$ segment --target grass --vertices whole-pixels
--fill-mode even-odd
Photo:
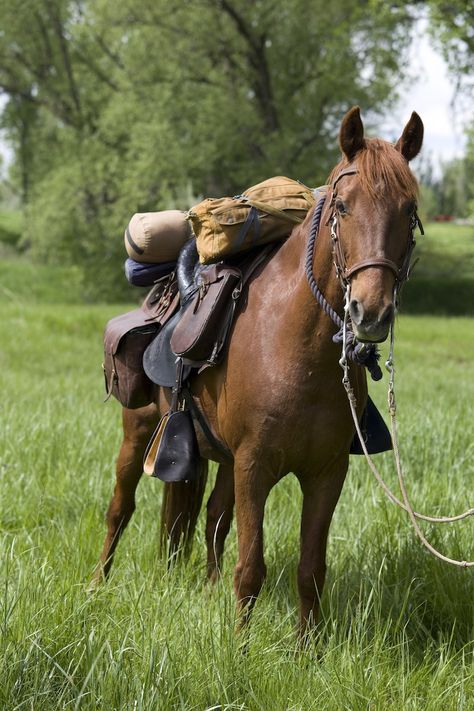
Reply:
[[[296,481],[289,475],[273,490],[267,506],[265,532],[268,576],[247,635],[235,636],[232,569],[236,559],[235,528],[229,536],[222,580],[213,592],[205,586],[204,515],[200,520],[190,561],[169,570],[156,553],[161,483],[146,478],[139,487],[136,513],[119,548],[110,582],[91,597],[85,591],[105,535],[103,516],[113,488],[113,466],[120,439],[120,409],[117,403],[102,404],[101,335],[105,320],[125,310],[123,305],[64,305],[52,279],[44,301],[0,292],[0,312],[4,335],[0,352],[1,403],[0,454],[0,708],[8,710],[94,709],[238,709],[285,710],[474,709],[474,572],[454,569],[435,560],[420,547],[404,515],[384,498],[362,459],[354,458],[333,522],[328,553],[328,578],[322,603],[324,625],[321,639],[299,652],[295,643],[297,601],[296,576],[301,498]],[[422,511],[455,513],[473,505],[474,456],[472,403],[474,399],[474,331],[471,318],[403,315],[397,325],[397,385],[402,455],[413,500]],[[452,556],[473,558],[473,522],[469,521],[451,526],[425,526],[430,541]],[[390,455],[378,457],[384,478],[396,485]],[[373,398],[384,408],[384,384],[371,386]]]
[[[415,268],[414,275],[407,285],[403,297],[403,308],[406,313],[448,315],[452,314],[474,316],[474,225],[456,225],[448,223],[430,223],[425,226],[425,236],[417,236],[417,249],[415,255],[421,258]]]
[[[0,207],[0,244],[8,245],[9,247],[16,248],[20,241],[22,234],[23,218],[20,210],[6,207]]]

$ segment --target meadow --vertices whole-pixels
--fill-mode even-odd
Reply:
[[[362,458],[353,456],[346,484],[333,520],[328,551],[328,577],[323,598],[321,633],[302,650],[296,645],[297,594],[296,585],[301,497],[296,480],[289,475],[273,491],[267,504],[265,531],[268,576],[247,633],[235,635],[232,572],[236,557],[235,526],[229,535],[222,578],[213,590],[205,584],[204,515],[200,519],[190,559],[169,569],[157,552],[162,483],[145,478],[138,489],[137,510],[120,545],[109,582],[92,596],[85,592],[105,535],[104,514],[113,488],[114,463],[120,440],[120,407],[115,401],[103,405],[102,332],[105,321],[126,309],[125,304],[82,304],[80,278],[76,271],[36,265],[10,255],[0,266],[1,351],[0,508],[1,579],[0,638],[0,708],[5,710],[100,709],[133,710],[203,709],[296,710],[474,710],[474,570],[458,570],[432,558],[419,544],[404,514],[386,500]],[[474,229],[430,224],[421,249],[423,258],[408,288],[397,326],[397,392],[401,448],[409,489],[416,508],[426,513],[454,514],[474,505],[474,327]],[[429,539],[449,556],[474,559],[473,520],[452,525],[424,527]],[[385,479],[397,487],[390,453],[376,457]],[[371,394],[385,413],[385,380],[371,386]]]

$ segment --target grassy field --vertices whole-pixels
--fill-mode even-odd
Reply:
[[[235,528],[229,536],[222,579],[214,591],[206,587],[202,516],[190,561],[169,570],[159,557],[157,545],[161,483],[145,478],[138,490],[137,511],[122,542],[109,583],[92,596],[85,594],[105,533],[103,518],[112,490],[114,461],[120,440],[120,409],[117,403],[102,404],[101,335],[105,320],[124,310],[124,305],[75,305],[63,271],[49,273],[41,288],[33,284],[46,273],[36,269],[19,282],[0,288],[1,340],[0,516],[1,576],[0,709],[44,711],[55,709],[226,709],[297,710],[474,709],[474,572],[455,569],[433,559],[419,545],[404,515],[387,502],[361,458],[353,458],[346,485],[333,521],[328,554],[329,571],[323,602],[323,633],[319,642],[300,652],[295,643],[300,495],[296,480],[290,475],[275,488],[268,502],[265,529],[268,576],[246,638],[235,636],[232,570],[236,557]],[[400,316],[397,331],[397,379],[402,455],[412,496],[419,511],[455,514],[473,505],[474,470],[474,330],[471,318],[413,315]],[[425,528],[431,541],[455,557],[474,558],[472,520],[452,526]],[[460,276],[471,285],[472,245],[460,264]],[[390,454],[377,457],[385,477],[396,484]],[[384,382],[371,386],[373,398],[384,408]],[[453,250],[440,247],[440,264]],[[450,313],[455,312],[456,295],[450,294]]]
[[[417,235],[417,255],[420,259],[414,270],[412,279],[408,282],[403,298],[403,310],[408,313],[446,315],[454,314],[474,316],[474,225],[456,225],[448,223],[430,223],[425,226],[426,236]]]

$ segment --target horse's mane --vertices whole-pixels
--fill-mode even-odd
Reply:
[[[365,147],[358,152],[354,161],[358,169],[358,174],[363,188],[374,201],[381,196],[391,193],[409,199],[416,200],[418,193],[418,183],[407,162],[400,152],[390,143],[381,139],[365,139]],[[349,161],[344,157],[332,171],[327,182],[331,185],[341,170],[348,167]]]

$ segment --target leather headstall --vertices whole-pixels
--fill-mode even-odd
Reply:
[[[423,226],[415,209],[411,217],[409,232],[409,243],[401,266],[386,257],[370,257],[362,260],[351,266],[347,266],[344,249],[339,236],[339,225],[336,207],[337,189],[337,184],[342,177],[349,175],[356,175],[359,171],[355,165],[343,169],[337,176],[332,185],[331,199],[329,205],[330,213],[326,223],[330,228],[334,264],[337,276],[344,291],[354,274],[361,270],[371,267],[383,267],[391,270],[395,277],[395,285],[398,292],[402,284],[408,279],[412,266],[411,260],[416,241],[414,235],[414,230],[419,227],[421,234],[424,234]]]

